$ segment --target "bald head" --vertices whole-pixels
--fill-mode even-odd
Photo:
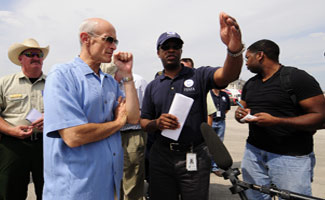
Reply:
[[[79,37],[82,32],[90,33],[94,33],[98,35],[99,35],[103,32],[107,31],[108,30],[113,31],[115,35],[116,33],[114,26],[109,22],[101,18],[88,18],[90,19],[85,19],[81,24],[79,28]],[[80,42],[81,44],[81,41]]]

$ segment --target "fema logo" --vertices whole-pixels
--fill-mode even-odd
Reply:
[[[184,87],[185,85],[184,90],[184,92],[194,92],[195,90],[194,86],[193,88],[194,82],[192,79],[189,79],[184,81]]]
[[[187,87],[192,87],[194,85],[194,81],[190,79],[184,81],[184,86]]]

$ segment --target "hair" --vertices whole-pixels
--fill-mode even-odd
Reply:
[[[188,62],[190,62],[193,68],[194,68],[194,63],[192,59],[190,58],[182,58],[181,61]]]
[[[79,36],[80,44],[82,44],[80,36],[80,34],[84,32],[88,33],[92,33],[96,32],[96,30],[98,23],[97,21],[89,19],[87,19],[83,21],[79,27]]]
[[[279,62],[279,58],[280,50],[278,45],[274,42],[270,40],[264,39],[263,39],[254,43],[247,48],[250,52],[255,53],[261,51],[270,59],[276,62]]]

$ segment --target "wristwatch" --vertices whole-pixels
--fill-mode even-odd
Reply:
[[[245,45],[246,44],[242,44],[242,49],[238,52],[235,53],[230,51],[231,50],[227,49],[228,54],[232,57],[237,57],[241,55],[242,55],[242,53],[246,50]]]
[[[126,82],[133,81],[133,77],[123,77],[122,80],[122,82]]]

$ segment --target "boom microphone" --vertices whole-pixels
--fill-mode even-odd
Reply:
[[[212,127],[207,124],[208,123],[203,122],[200,127],[201,132],[205,141],[209,151],[212,156],[212,158],[219,168],[224,169],[222,170],[227,170],[232,167],[233,161],[228,151],[223,143],[220,139],[217,134]]]

